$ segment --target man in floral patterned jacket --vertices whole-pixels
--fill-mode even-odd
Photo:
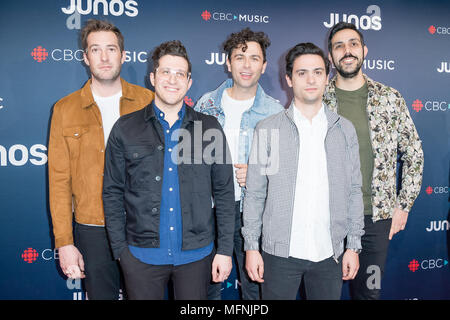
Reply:
[[[338,74],[329,82],[324,95],[324,102],[334,111],[349,119],[356,128],[360,150],[361,171],[363,178],[363,192],[365,223],[365,233],[362,239],[362,251],[360,255],[360,267],[357,277],[349,283],[352,299],[379,299],[381,278],[383,274],[389,243],[394,235],[405,228],[409,212],[421,188],[424,158],[420,139],[403,98],[397,90],[372,80],[362,73],[361,67],[367,52],[363,37],[353,24],[340,22],[331,29],[328,40],[329,58],[336,68]],[[397,160],[398,154],[402,163],[401,188],[397,193]],[[368,278],[376,273],[380,277],[374,282]]]

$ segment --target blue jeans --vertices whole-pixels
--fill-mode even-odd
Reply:
[[[319,262],[314,262],[290,257],[284,258],[269,254],[263,251],[262,256],[264,263],[264,273],[262,287],[262,300],[295,300],[297,296],[302,280],[304,285],[307,300],[338,300],[341,298],[342,284],[342,254],[337,264],[332,257]]]
[[[243,300],[260,300],[260,287],[258,283],[251,281],[245,269],[245,260],[244,241],[243,237],[241,233],[242,223],[242,213],[240,210],[240,201],[237,201],[235,205],[235,220],[234,243],[234,252],[235,264],[237,268],[237,272],[241,285],[241,296]],[[222,283],[210,283],[208,290],[208,300],[221,300],[221,293]]]

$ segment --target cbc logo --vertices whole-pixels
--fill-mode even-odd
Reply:
[[[44,249],[40,255],[38,251],[30,247],[29,247],[22,252],[21,257],[24,261],[30,264],[36,262],[39,257],[46,261],[55,260],[59,259],[59,254],[57,249],[53,250],[54,249]]]
[[[15,144],[8,149],[0,144],[0,166],[6,166],[9,164],[15,166],[23,166],[29,162],[33,165],[39,166],[46,165],[48,158],[46,153],[47,149],[45,145],[39,144],[32,145],[29,149],[25,146],[21,144]]]
[[[447,186],[436,186],[434,187],[428,186],[425,190],[428,195],[435,194],[448,194],[449,192],[449,187]]]
[[[450,27],[442,27],[440,26],[436,27],[433,25],[431,25],[428,29],[429,33],[433,35],[436,34],[446,35],[450,35]]]
[[[449,110],[450,108],[450,103],[446,101],[427,101],[423,102],[422,100],[418,99],[417,99],[413,101],[412,106],[413,110],[417,112],[421,111],[423,109],[434,112],[439,111],[443,112]]]
[[[411,272],[415,272],[420,269],[425,270],[441,269],[442,268],[448,265],[448,261],[444,259],[440,258],[437,259],[426,259],[419,263],[420,262],[415,259],[411,260],[408,265],[408,267]]]
[[[80,62],[83,61],[83,50],[79,49],[78,50],[72,49],[61,49],[57,48],[52,50],[50,54],[51,59],[58,62],[67,62],[76,61]],[[147,59],[148,53],[144,51],[125,51],[125,62],[135,62],[146,63]],[[40,63],[46,60],[49,55],[48,51],[41,46],[35,47],[31,53],[34,60]]]

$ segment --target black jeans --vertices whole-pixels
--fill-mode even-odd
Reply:
[[[132,254],[126,247],[121,254],[120,258],[120,262],[123,272],[128,298],[131,300],[163,300],[166,287],[170,279],[172,280],[174,292],[174,298],[177,300],[207,300],[207,295],[208,285],[211,280],[212,264],[212,260],[214,256],[214,251],[208,256],[198,261],[178,266],[170,265],[154,265],[143,263]]]
[[[362,251],[359,255],[360,268],[354,280],[350,281],[350,293],[353,300],[377,300],[380,298],[381,286],[381,280],[384,273],[389,244],[389,235],[392,219],[380,220],[374,223],[371,216],[365,215],[364,220],[365,225],[364,228],[365,234],[361,237]]]
[[[305,288],[306,298],[309,300],[339,300],[341,296],[342,286],[342,254],[338,263],[331,257],[319,262],[314,262],[290,257],[284,258],[269,254],[263,251],[262,255],[264,263],[264,271],[262,287],[262,300],[295,300],[301,284],[303,282]]]
[[[244,240],[241,231],[243,225],[242,220],[242,213],[240,210],[240,201],[235,202],[235,219],[234,242],[234,252],[235,264],[237,268],[237,273],[241,284],[240,288],[242,300],[260,300],[260,287],[258,283],[251,280],[248,275],[245,268],[245,261]],[[222,283],[210,283],[208,290],[208,300],[221,300],[221,293]]]
[[[88,295],[88,300],[117,300],[119,296],[121,281],[120,269],[118,263],[113,258],[106,231],[105,227],[89,226],[76,223],[74,229],[74,239],[75,245],[83,256],[85,267],[85,274],[84,285]]]

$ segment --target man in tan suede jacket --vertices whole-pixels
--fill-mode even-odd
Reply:
[[[119,298],[120,280],[119,266],[112,256],[106,233],[102,199],[102,194],[105,146],[111,129],[117,119],[122,115],[136,111],[146,106],[153,100],[154,94],[150,90],[128,83],[120,77],[121,67],[125,60],[124,41],[120,30],[109,22],[94,20],[89,20],[81,32],[81,40],[84,52],[84,61],[91,71],[91,79],[87,81],[83,88],[61,99],[55,104],[52,117],[48,151],[49,157],[49,189],[50,205],[55,241],[55,247],[59,249],[59,260],[62,271],[70,278],[85,278],[85,286],[89,299],[115,299]]]

